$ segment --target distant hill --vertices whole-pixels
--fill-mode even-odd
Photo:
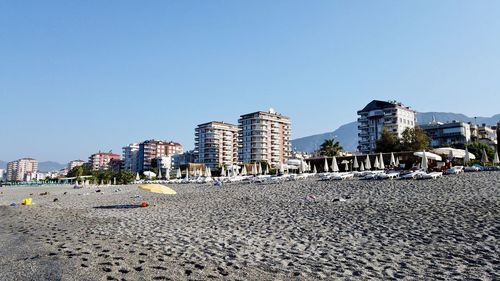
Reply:
[[[57,162],[49,161],[45,161],[43,162],[39,162],[38,166],[38,170],[42,172],[58,171],[66,167],[66,165],[65,164],[61,164]]]
[[[357,148],[358,136],[357,122],[352,122],[341,126],[334,131],[295,139],[291,141],[293,150],[311,153],[319,149],[319,147],[325,139],[329,139],[333,138],[341,144],[345,151],[355,151]],[[455,120],[465,122],[470,122],[479,124],[496,125],[500,120],[500,113],[491,117],[476,117],[478,118],[469,117],[463,114],[438,112],[426,112],[424,113],[417,113],[417,120],[419,124],[426,124],[431,122],[434,118],[440,122],[449,122]]]

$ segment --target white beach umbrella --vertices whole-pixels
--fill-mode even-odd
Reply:
[[[269,165],[266,165],[265,173],[263,174],[268,175],[269,173]]]
[[[186,175],[185,179],[188,180],[189,180],[189,168],[186,168]]]
[[[136,180],[139,181],[140,179],[139,173],[137,171],[136,176]]]
[[[242,168],[241,174],[242,176],[246,176],[247,174],[247,170],[246,165],[243,165]]]
[[[379,156],[380,157],[379,164],[379,169],[383,170],[384,168],[385,170],[385,165],[382,153],[380,153]]]
[[[208,177],[212,177],[212,174],[210,166],[208,169]]]
[[[350,170],[349,169],[349,166],[347,162],[345,163],[343,164],[345,164],[344,169],[346,171]]]
[[[364,171],[365,169],[363,162],[361,162],[360,165],[360,171]]]
[[[429,152],[421,151],[414,152],[413,156],[423,157],[425,153],[426,158],[429,159],[437,161],[442,161],[442,157],[436,154]]]
[[[400,163],[399,165],[399,157],[397,157],[395,162],[395,166],[398,167],[399,167]]]
[[[354,156],[353,168],[356,169],[358,169],[359,168],[359,164],[356,156]]]
[[[366,156],[365,165],[365,169],[367,170],[371,170],[371,165],[369,155]]]
[[[221,168],[221,175],[222,177],[226,177],[226,171],[223,165]]]
[[[339,170],[336,158],[337,157],[333,156],[332,161],[332,171],[334,172],[338,172]]]
[[[425,151],[423,151],[421,163],[421,169],[425,170],[424,171],[428,169],[428,159]]]
[[[313,174],[317,174],[317,170],[315,165],[313,165]]]
[[[253,175],[257,175],[258,173],[258,169],[257,164],[258,163],[254,162],[253,169],[252,168],[253,174]]]
[[[158,167],[158,171],[159,171],[158,175],[158,179],[161,179],[162,177],[161,167],[159,165]]]
[[[391,152],[390,161],[389,165],[394,166],[396,166],[396,162],[395,160],[394,153]]]
[[[260,176],[261,175],[263,174],[262,163],[259,163],[257,167],[258,168],[257,172]]]
[[[285,168],[283,163],[280,163],[280,167],[279,168],[280,174],[284,174],[285,172]]]
[[[489,161],[487,154],[484,148],[482,152],[481,162],[484,163],[488,163]]]
[[[180,168],[177,169],[176,178],[178,179],[182,177],[181,170]]]
[[[495,151],[493,162],[494,165],[495,163],[495,165],[500,163],[499,154],[498,156],[498,151]]]
[[[380,167],[380,166],[379,162],[378,157],[375,157],[374,167],[375,169],[379,169]]]
[[[467,146],[466,145],[465,150],[466,152],[464,156],[464,164],[468,164],[466,163],[470,162],[470,158]]]
[[[104,185],[104,181],[102,179],[100,183],[101,186]]]
[[[116,177],[114,177],[113,180],[113,185],[116,185]],[[84,182],[83,183],[84,185]]]
[[[328,163],[326,158],[325,156],[324,167],[324,171],[325,173],[329,172]]]
[[[170,168],[166,168],[166,170],[165,179],[168,180],[170,179],[170,172],[171,172]]]

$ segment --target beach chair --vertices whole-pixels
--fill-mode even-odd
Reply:
[[[426,173],[419,176],[420,179],[435,179],[439,178],[443,176],[443,172],[433,172],[429,173]]]

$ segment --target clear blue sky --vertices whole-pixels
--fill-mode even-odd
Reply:
[[[0,3],[0,99],[2,122],[0,137],[0,160],[11,160],[26,156],[63,162],[73,159],[86,159],[92,152],[112,150],[119,153],[125,144],[153,138],[179,141],[189,150],[194,146],[194,127],[199,123],[216,120],[236,123],[239,115],[272,107],[293,119],[293,138],[331,131],[357,118],[356,111],[373,99],[397,99],[419,111],[440,111],[464,113],[470,116],[490,116],[500,112],[500,1],[435,1],[290,1],[89,1],[40,1],[4,0]]]

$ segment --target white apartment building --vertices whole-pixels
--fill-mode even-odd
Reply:
[[[376,146],[376,142],[380,137],[384,127],[386,128],[400,139],[404,130],[408,128],[414,128],[416,125],[416,111],[398,102],[393,101],[385,102],[386,101],[373,100],[361,110],[356,113],[359,115],[358,122],[358,151],[364,154],[375,152]]]
[[[122,148],[123,169],[127,171],[130,171],[136,173],[138,170],[138,162],[139,148],[139,144],[137,143],[133,143]]]
[[[74,168],[77,167],[81,166],[85,164],[85,161],[81,160],[73,160],[69,162],[67,166],[67,170],[70,171]]]
[[[195,145],[196,163],[203,163],[208,167],[213,169],[218,168],[222,165],[230,165],[238,163],[238,126],[222,122],[214,121],[198,125],[195,131]]]
[[[265,161],[270,164],[275,166],[288,160],[291,154],[291,144],[290,140],[291,134],[291,123],[290,118],[282,115],[271,109],[267,112],[260,111],[242,115],[239,120],[239,161],[246,163]]]

